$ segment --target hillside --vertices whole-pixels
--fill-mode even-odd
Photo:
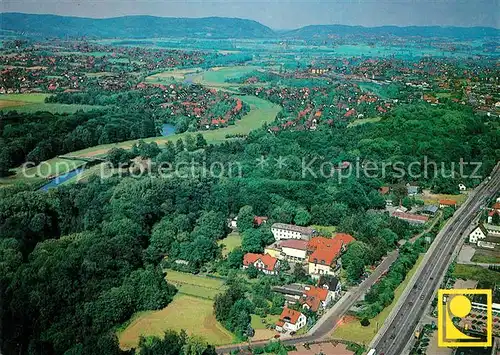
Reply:
[[[256,21],[236,18],[215,17],[201,18],[178,18],[147,16],[128,16],[102,19],[49,15],[26,14],[20,13],[0,13],[0,29],[20,33],[30,36],[70,38],[80,37],[97,38],[149,38],[170,37],[209,38],[253,38],[324,39],[334,36],[385,36],[408,37],[414,36],[429,37],[440,37],[466,40],[500,36],[500,30],[488,27],[461,27],[415,26],[404,27],[392,26],[371,27],[338,25],[312,25],[289,31],[274,31],[270,28]]]
[[[430,26],[412,26],[404,27],[392,26],[370,27],[340,25],[311,25],[287,32],[282,35],[286,38],[305,39],[325,39],[331,36],[358,36],[362,35],[369,36],[377,36],[384,35],[388,36],[405,37],[417,36],[426,37],[443,37],[459,39],[475,39],[487,37],[495,37],[500,36],[500,30],[489,27],[452,27]]]
[[[101,19],[73,17],[52,15],[43,15],[16,13],[1,13],[0,18],[0,29],[24,33],[31,36],[72,38],[76,37],[103,38],[142,38],[175,37],[220,38],[264,38],[274,36],[274,32],[269,28],[255,21],[242,19],[217,17],[201,18],[176,18],[145,16],[130,16]]]

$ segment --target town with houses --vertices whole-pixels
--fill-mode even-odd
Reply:
[[[388,26],[377,27],[318,25],[278,31],[259,22],[234,17],[178,18],[135,15],[105,19],[1,12],[0,25],[0,354],[122,355],[493,355],[500,354],[500,116],[499,29],[490,27]],[[442,325],[485,342],[480,346],[442,345]],[[470,311],[441,320],[455,300],[470,301]],[[463,298],[439,295],[461,291]]]

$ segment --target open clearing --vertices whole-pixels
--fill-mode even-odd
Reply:
[[[220,279],[180,272],[172,270],[167,270],[167,275],[166,277],[167,281],[173,284],[177,287],[180,294],[187,295],[204,299],[213,300],[217,294],[221,293],[225,289],[224,285],[224,281]]]
[[[410,280],[415,273],[425,254],[421,254],[412,269],[408,273],[404,281],[396,288],[393,302],[374,318],[370,320],[370,325],[366,327],[361,326],[360,320],[354,317],[344,317],[340,325],[336,328],[332,334],[332,337],[336,339],[341,339],[354,342],[366,346],[368,346],[371,341],[378,331],[383,325],[385,321],[397,303],[399,298],[408,284]]]
[[[372,123],[379,122],[381,119],[381,117],[374,117],[372,118],[356,119],[350,123],[348,125],[349,128],[357,126],[368,123]]]
[[[445,199],[449,199],[457,201],[457,204],[460,205],[466,200],[467,196],[467,194],[459,194],[455,195],[445,194],[434,194],[427,190],[424,190],[420,198],[418,195],[415,197],[423,199],[426,204],[435,204],[439,205],[439,200]]]
[[[219,241],[218,242],[219,245],[224,245],[224,247],[222,251],[223,256],[227,256],[230,252],[238,247],[240,247],[242,243],[242,239],[239,233],[234,231],[233,231],[225,238]]]
[[[210,344],[221,345],[232,343],[234,339],[233,335],[218,323],[213,313],[213,301],[202,299],[181,294],[175,297],[171,304],[159,311],[154,311],[142,312],[134,316],[130,324],[122,331],[118,335],[120,347],[123,349],[130,349],[136,347],[139,341],[139,336],[162,336],[165,330],[172,330],[179,331],[183,329],[190,335],[196,335],[205,338]]]

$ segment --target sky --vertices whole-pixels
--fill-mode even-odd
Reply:
[[[211,0],[207,1],[183,0],[0,0],[0,11],[5,12],[17,12],[66,15],[98,18],[131,15],[151,15],[167,17],[202,17],[213,16],[246,18],[258,21],[274,29],[289,29],[316,24],[341,24],[370,26],[393,25],[406,26],[410,25],[483,26],[500,27],[500,0],[251,0]]]

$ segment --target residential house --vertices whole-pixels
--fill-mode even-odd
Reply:
[[[457,201],[449,199],[443,199],[439,201],[440,208],[450,207],[455,208],[456,208],[457,204]]]
[[[308,244],[308,272],[311,277],[317,279],[324,275],[330,275],[334,276],[337,269],[341,267],[341,263],[339,257],[341,253],[345,251],[347,245],[355,240],[351,235],[342,233],[337,233],[333,238],[315,237],[310,240]]]
[[[256,226],[260,226],[268,221],[268,217],[262,216],[254,216],[254,225]]]
[[[308,242],[305,240],[297,239],[288,239],[284,240],[280,240],[265,248],[265,253],[266,253],[281,260],[285,260],[289,262],[298,263],[302,263],[306,261],[307,255],[307,246]]]
[[[234,230],[238,229],[237,228],[237,219],[238,217],[237,216],[231,219],[228,219],[228,227]]]
[[[490,225],[493,221],[493,216],[495,215],[499,215],[500,217],[500,212],[497,210],[491,210],[488,212],[488,216],[487,221]]]
[[[385,195],[389,194],[390,190],[390,187],[388,186],[383,186],[379,188],[379,191],[381,195]]]
[[[306,286],[304,293],[300,301],[303,308],[316,312],[320,310],[324,310],[334,299],[334,293],[329,291],[328,289],[318,287],[314,286]]]
[[[279,223],[274,223],[271,228],[273,235],[276,240],[291,239],[297,239],[310,240],[313,235],[315,234],[315,230],[309,227],[305,227],[294,225]]]
[[[489,249],[498,249],[500,246],[500,226],[498,226],[487,224],[479,224],[469,235],[469,243],[475,244],[479,247]]]
[[[285,306],[280,316],[279,320],[276,324],[276,330],[280,332],[296,332],[307,324],[307,319],[305,315],[298,311],[296,311]]]
[[[419,190],[418,186],[407,186],[407,192],[408,196],[414,196],[418,194],[418,188]]]
[[[328,290],[332,293],[334,298],[340,297],[340,293],[342,288],[339,279],[335,277],[331,276],[321,276],[318,282],[318,286]]]
[[[438,206],[432,205],[425,205],[422,210],[421,213],[424,215],[431,216],[435,216],[435,215],[439,209]]]
[[[426,216],[407,213],[399,212],[393,212],[391,216],[405,221],[409,223],[414,225],[425,224],[429,219],[430,218]]]
[[[246,269],[251,265],[254,265],[255,268],[264,273],[270,275],[274,275],[278,273],[279,265],[279,259],[275,258],[268,254],[260,254],[248,253],[244,255],[243,268]]]

